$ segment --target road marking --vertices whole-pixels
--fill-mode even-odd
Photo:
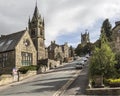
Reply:
[[[66,90],[73,82],[78,76],[82,70],[78,70],[77,72],[76,70],[75,76],[74,74],[70,80],[69,78],[69,81],[58,90],[56,90],[58,91],[54,93],[53,96],[62,96]]]

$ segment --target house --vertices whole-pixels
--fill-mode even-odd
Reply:
[[[116,52],[120,52],[120,21],[117,21],[116,23],[115,21],[115,25],[113,29],[112,30],[112,39],[113,39],[111,43],[110,41],[113,51]]]
[[[56,42],[55,41],[51,41],[51,45],[48,46],[48,57],[49,59],[58,61],[63,62],[64,56],[63,57],[62,47],[60,45],[56,44]]]
[[[8,74],[12,73],[12,69],[14,68],[18,68],[17,69],[23,66],[35,65],[37,64],[36,59],[37,55],[36,54],[36,50],[33,43],[28,31],[29,30],[24,30],[22,31],[6,35],[2,35],[0,38],[0,74]]]
[[[66,43],[62,45],[55,44],[57,43],[55,41],[51,41],[51,43],[48,47],[48,58],[54,60],[60,61],[61,63],[64,62],[68,62],[68,61],[70,57],[70,51],[71,51],[67,43]]]
[[[69,52],[70,50],[69,51],[69,47],[67,43],[67,41],[65,44],[61,45],[63,54],[64,60],[64,62],[68,62],[68,60],[70,56]]]

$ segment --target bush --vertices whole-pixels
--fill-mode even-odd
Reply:
[[[108,85],[111,87],[120,87],[120,78],[118,79],[107,79]]]
[[[34,71],[32,70],[37,70],[37,66],[35,65],[31,65],[29,66],[24,66],[20,68],[19,69],[18,71],[23,74],[26,74],[28,70]]]

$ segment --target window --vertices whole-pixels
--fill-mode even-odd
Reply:
[[[32,37],[33,36],[37,35],[35,34],[35,30],[32,30],[31,33]]]
[[[2,68],[3,67],[7,66],[5,65],[7,60],[8,60],[8,54],[7,53],[4,53],[0,54],[0,63],[2,64]]]
[[[21,53],[22,59],[22,64],[23,66],[27,66],[32,65],[32,53],[24,52]]]
[[[26,47],[30,45],[30,43],[29,39],[24,40],[23,42]]]
[[[42,37],[43,33],[42,28],[40,31],[40,34]]]

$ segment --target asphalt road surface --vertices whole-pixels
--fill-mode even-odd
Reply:
[[[60,92],[66,92],[61,94],[64,96],[65,95],[72,95],[81,94],[85,94],[84,92],[85,84],[82,83],[86,80],[87,82],[86,73],[87,72],[86,70],[87,68],[82,69],[84,70],[76,70],[75,68],[75,64],[71,63],[67,64],[65,64],[65,65],[59,68],[56,68],[56,69],[45,74],[40,74],[32,77],[26,80],[25,81],[25,82],[14,84],[12,84],[4,89],[0,90],[0,96],[58,96],[62,93]],[[74,81],[74,78],[77,78],[76,80]],[[71,83],[73,80],[74,82],[72,84]],[[69,84],[70,84],[72,85],[70,87]],[[77,77],[79,75],[78,79]],[[69,87],[68,88],[68,89],[65,88]],[[71,94],[68,94],[69,93]]]
[[[86,95],[86,89],[88,86],[88,66],[89,65],[85,66],[82,70],[79,75],[74,81],[68,88],[64,94],[64,96],[80,96],[78,95],[82,96],[80,95]]]

